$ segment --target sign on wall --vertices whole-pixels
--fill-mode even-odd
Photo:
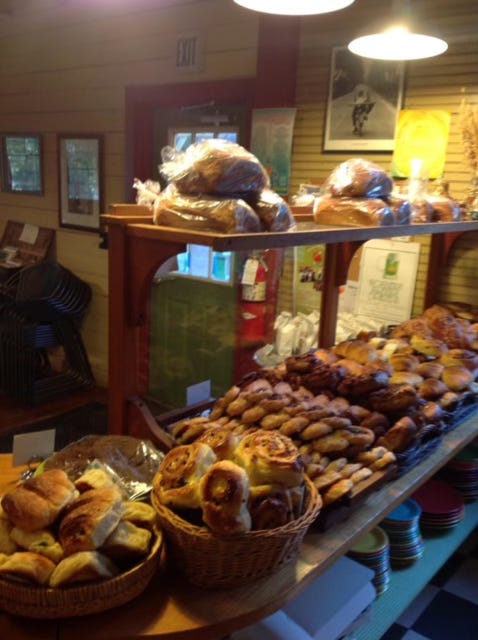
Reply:
[[[276,109],[254,109],[252,115],[251,150],[265,167],[269,175],[272,189],[282,195],[287,195],[289,191],[291,151],[296,110],[295,108],[278,108]]]

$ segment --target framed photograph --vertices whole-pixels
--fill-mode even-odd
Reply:
[[[59,180],[60,226],[90,231],[98,231],[100,226],[100,214],[102,210],[102,174],[103,140],[101,136],[95,135],[58,135]]]
[[[392,151],[394,147],[395,129],[403,98],[404,62],[384,61],[362,58],[352,53],[345,47],[333,47],[332,52],[324,138],[324,151]]]
[[[0,150],[1,184],[3,190],[8,193],[15,193],[31,195],[43,195],[42,142],[41,135],[31,134],[5,134],[0,137]]]

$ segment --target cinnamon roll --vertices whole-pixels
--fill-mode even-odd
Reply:
[[[248,510],[249,488],[249,481],[246,471],[229,460],[220,460],[212,465],[201,479],[199,487],[200,503],[204,522],[212,532],[218,535],[232,535],[251,531],[251,517]]]
[[[199,437],[197,441],[209,445],[216,455],[218,460],[231,458],[234,450],[239,440],[239,436],[231,429],[226,426],[216,426],[208,429]]]
[[[216,455],[210,446],[201,442],[195,442],[188,445],[180,445],[167,453],[153,481],[153,490],[160,503],[176,508],[196,508],[200,507],[199,482],[206,471],[216,460]]]
[[[277,431],[259,430],[245,435],[235,450],[234,459],[248,474],[251,486],[273,483],[280,483],[288,487],[292,487],[303,484],[304,465],[298,449],[290,438]]]

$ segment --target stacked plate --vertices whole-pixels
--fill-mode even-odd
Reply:
[[[478,444],[471,444],[464,449],[440,471],[440,477],[445,481],[460,491],[465,501],[472,501],[478,498]]]
[[[463,520],[465,513],[465,505],[463,496],[458,490],[442,480],[432,479],[425,483],[413,494],[413,498],[417,501],[422,510],[422,515],[420,520],[421,526],[429,531],[433,531],[438,532],[447,530],[454,527]]]
[[[423,555],[424,547],[420,529],[420,518],[422,514],[422,509],[415,500],[409,499],[405,501],[382,521],[381,526],[388,535],[390,543],[390,562],[393,567],[401,567],[410,565],[420,559]]]
[[[362,564],[370,568],[375,572],[375,576],[372,581],[378,597],[388,589],[390,581],[390,556],[389,551],[390,547],[388,537],[385,531],[380,527],[375,527],[373,530],[361,538],[349,551],[347,555]]]

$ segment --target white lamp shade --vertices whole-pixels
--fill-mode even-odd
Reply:
[[[342,9],[351,5],[356,0],[233,0],[239,5],[246,8],[265,13],[280,15],[311,15],[331,12]]]
[[[406,27],[392,27],[382,32],[358,37],[348,44],[348,48],[353,53],[363,57],[385,60],[409,60],[422,59],[439,55],[446,51],[448,47],[447,43],[438,37],[410,32]]]

